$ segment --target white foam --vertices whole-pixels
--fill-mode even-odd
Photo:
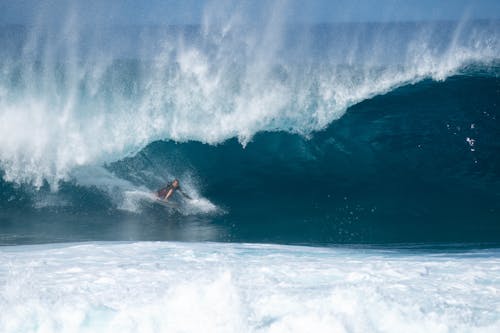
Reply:
[[[187,215],[202,214],[224,213],[224,211],[205,198],[194,198],[194,199],[186,201],[183,209],[183,213]]]
[[[189,199],[174,203],[174,210],[179,213],[186,216],[190,215],[209,214],[221,214],[225,212],[207,199],[202,197],[196,197],[198,198]],[[138,190],[123,191],[123,196],[118,207],[121,209],[133,212],[141,211],[145,203],[155,204],[158,199],[152,191]]]
[[[140,212],[143,208],[145,203],[152,204],[156,202],[157,198],[153,190],[149,189],[144,186],[134,184],[128,181],[118,177],[103,167],[80,167],[72,171],[71,176],[76,185],[96,188],[102,192],[107,194],[116,207],[120,209],[132,212]],[[187,193],[191,199],[181,200],[176,203],[176,211],[184,215],[210,214],[221,213],[225,212],[209,200],[200,195],[195,185],[195,180],[188,175],[184,175],[181,180],[183,191]],[[43,194],[43,202],[48,202],[48,198],[55,198],[49,202],[55,204],[60,203],[65,205],[65,201],[57,200],[57,193],[53,193],[49,195]],[[165,185],[168,180],[164,180]]]
[[[90,243],[84,244],[1,247],[0,253],[0,328],[2,332],[182,332],[374,332],[498,332],[500,328],[500,259],[498,250],[481,250],[463,253],[413,253],[401,250],[335,249],[258,245],[175,243]]]

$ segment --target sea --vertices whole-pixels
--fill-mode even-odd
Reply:
[[[114,25],[79,23],[74,14],[58,22],[41,19],[30,24],[0,26],[0,332],[500,332],[500,20],[485,20],[290,24],[275,17],[265,22],[207,19],[200,25]],[[172,206],[158,205],[153,192],[176,178],[191,200],[174,193]]]

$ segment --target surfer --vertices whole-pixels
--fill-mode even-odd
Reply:
[[[187,199],[191,199],[191,197],[181,190],[180,186],[179,185],[179,180],[175,179],[170,183],[169,183],[164,187],[156,191],[156,196],[160,199],[164,201],[168,201],[171,196],[177,191],[185,198]]]

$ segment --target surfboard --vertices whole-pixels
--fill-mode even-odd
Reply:
[[[165,201],[161,199],[157,198],[155,198],[154,202],[164,207],[172,209],[177,209],[179,208],[179,204],[174,202],[169,201]]]

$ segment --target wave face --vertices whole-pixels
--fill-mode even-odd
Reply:
[[[165,240],[271,242],[320,244],[347,243],[466,242],[498,242],[500,236],[498,203],[500,199],[500,126],[499,122],[500,82],[497,69],[472,66],[439,83],[430,79],[405,86],[350,107],[345,115],[322,131],[313,133],[309,137],[285,132],[258,133],[244,148],[235,138],[214,146],[195,141],[180,143],[170,140],[151,143],[135,155],[97,168],[81,168],[75,171],[73,180],[60,183],[58,192],[52,192],[47,184],[38,190],[30,186],[0,181],[0,219],[2,227],[2,244],[61,241],[98,240]],[[173,213],[148,201],[148,192],[160,187],[172,177],[178,177],[183,187],[196,200]]]
[[[5,181],[41,187],[46,181],[56,190],[60,181],[72,179],[75,168],[113,162],[135,153],[155,140],[192,141],[214,144],[236,137],[245,146],[257,132],[282,131],[307,135],[325,128],[333,121],[342,117],[348,107],[394,88],[428,78],[443,80],[469,64],[489,64],[500,55],[499,21],[419,23],[353,23],[322,25],[293,25],[285,19],[281,1],[267,7],[258,24],[250,22],[238,11],[208,6],[203,24],[195,26],[155,27],[118,27],[97,19],[89,25],[88,18],[79,17],[77,8],[68,7],[64,20],[55,23],[43,10],[32,27],[9,26],[1,28],[0,75],[0,164]]]
[[[500,286],[498,275],[499,250],[473,250],[450,253],[416,250],[336,249],[257,245],[162,243],[138,243],[120,244],[99,244],[0,247],[0,259],[10,264],[0,266],[0,328],[2,332],[34,331],[109,332],[187,331],[222,332],[315,332],[418,331],[497,332],[500,328],[497,290]]]

